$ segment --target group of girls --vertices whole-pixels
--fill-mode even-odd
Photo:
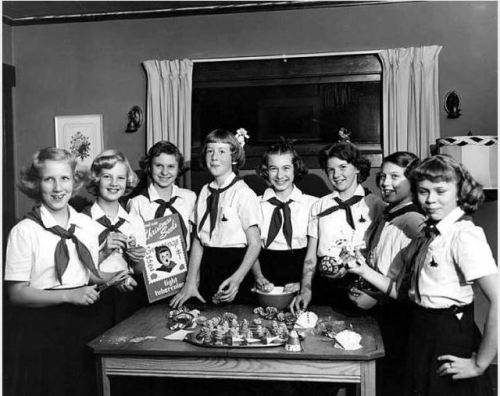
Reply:
[[[236,136],[224,129],[208,133],[201,152],[202,165],[214,179],[202,188],[198,197],[191,191],[174,184],[185,169],[182,155],[174,144],[162,141],[151,147],[140,165],[149,184],[123,208],[120,203],[137,184],[137,177],[126,158],[117,150],[107,150],[94,159],[86,189],[96,197],[95,203],[78,214],[68,203],[83,182],[72,155],[64,149],[48,148],[35,153],[31,166],[21,172],[20,189],[38,204],[11,230],[7,247],[5,275],[9,297],[15,308],[9,333],[10,357],[6,380],[7,391],[14,395],[86,395],[95,393],[92,357],[86,343],[146,303],[142,278],[145,238],[144,221],[178,213],[189,254],[188,274],[183,288],[169,301],[171,307],[180,307],[192,298],[211,303],[252,303],[251,288],[300,283],[300,291],[291,304],[292,311],[305,310],[311,303],[328,304],[339,310],[354,308],[368,310],[378,320],[386,348],[386,359],[377,366],[378,393],[385,395],[457,395],[488,394],[482,375],[496,355],[496,266],[482,229],[474,225],[469,217],[483,200],[482,189],[462,166],[450,157],[439,155],[420,162],[412,153],[398,152],[385,158],[376,180],[383,199],[360,185],[369,176],[370,163],[351,142],[339,142],[322,151],[319,161],[333,188],[333,193],[319,199],[303,193],[295,184],[308,171],[290,142],[283,140],[268,148],[257,171],[269,186],[259,198],[237,174],[245,161],[244,136]],[[357,263],[328,276],[317,274],[318,260],[329,255],[340,239],[358,247]],[[472,283],[477,283],[490,302],[483,338],[474,325]]]

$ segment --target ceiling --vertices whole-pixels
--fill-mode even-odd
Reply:
[[[202,14],[262,11],[317,7],[327,7],[350,6],[383,3],[388,1],[324,1],[308,0],[306,1],[2,1],[3,11],[3,21],[11,26],[21,25],[91,21],[119,19],[150,18]]]

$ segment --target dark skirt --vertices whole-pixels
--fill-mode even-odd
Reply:
[[[112,322],[102,301],[98,302],[89,307],[66,304],[42,308],[28,308],[8,307],[10,323],[5,326],[4,372],[4,395],[13,396],[85,396],[97,394],[96,369],[94,355],[87,343],[111,327]]]
[[[391,300],[378,303],[373,309],[364,312],[374,317],[379,325],[384,345],[385,355],[383,358],[377,359],[376,370],[376,377],[377,395],[390,396],[401,396],[403,393],[403,382],[405,374],[405,364],[407,357],[407,351],[409,324],[409,304]]]
[[[303,266],[305,256],[307,248],[302,249],[288,250],[286,251],[262,249],[259,258],[262,273],[266,278],[268,280],[277,286],[283,286],[289,283],[301,282]]]
[[[329,305],[339,313],[350,316],[363,314],[363,311],[357,307],[350,301],[348,291],[358,277],[356,274],[347,273],[343,278],[335,279],[331,279],[320,274],[319,270],[317,270],[312,283],[312,303],[315,305]]]
[[[106,305],[106,309],[114,326],[130,316],[138,310],[148,304],[147,295],[144,280],[142,274],[134,274],[132,278],[137,282],[137,286],[131,291],[123,292],[114,287],[112,287],[106,290],[106,295],[101,294],[101,300]]]
[[[481,340],[481,335],[474,321],[474,305],[470,304],[460,309],[463,313],[462,319],[457,318],[455,309],[427,309],[412,303],[406,371],[406,396],[485,396],[492,395],[492,388],[487,375],[461,380],[452,380],[451,376],[447,375],[440,377],[436,372],[439,366],[444,363],[437,360],[438,356],[449,354],[464,358],[470,358],[473,352],[476,352]]]
[[[210,305],[212,298],[217,291],[221,283],[233,274],[240,266],[247,249],[245,248],[224,248],[204,247],[202,260],[200,266],[200,280],[199,289],[200,293]],[[240,285],[238,294],[232,304],[252,303],[252,296],[251,289],[253,284],[251,275],[247,274]]]

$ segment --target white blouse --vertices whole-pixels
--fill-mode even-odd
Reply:
[[[62,288],[70,288],[79,287],[87,284],[89,279],[89,273],[79,260],[74,242],[70,240],[64,240],[68,247],[69,263],[62,277],[62,286],[57,279],[55,269],[54,253],[60,237],[46,230],[40,225],[29,219],[23,219],[12,228],[8,239],[6,256],[5,281],[29,282],[30,286],[37,289]],[[73,223],[75,227],[75,236],[90,250],[96,269],[98,262],[98,230],[93,220],[69,207],[69,216],[67,230]],[[44,226],[48,228],[58,225],[49,211],[42,205],[40,209],[41,217]]]
[[[203,246],[214,247],[247,247],[246,229],[254,225],[259,227],[261,223],[261,215],[259,201],[255,193],[242,179],[235,183],[235,184],[225,191],[220,193],[216,224],[211,237],[210,234],[210,216],[208,216],[200,231],[197,227],[206,212],[207,204],[207,197],[211,194],[208,187],[219,188],[214,181],[204,186],[200,192],[196,207],[195,216],[196,232],[200,241]],[[226,180],[222,188],[230,184],[236,176],[233,172]]]

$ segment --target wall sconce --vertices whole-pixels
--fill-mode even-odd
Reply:
[[[128,113],[128,123],[127,125],[126,132],[130,133],[135,132],[139,129],[143,122],[143,113],[142,109],[138,106],[133,106],[131,110]]]
[[[448,118],[457,118],[461,115],[460,112],[461,111],[460,106],[460,99],[458,95],[455,91],[450,91],[445,95],[444,102],[444,108],[448,115]]]

